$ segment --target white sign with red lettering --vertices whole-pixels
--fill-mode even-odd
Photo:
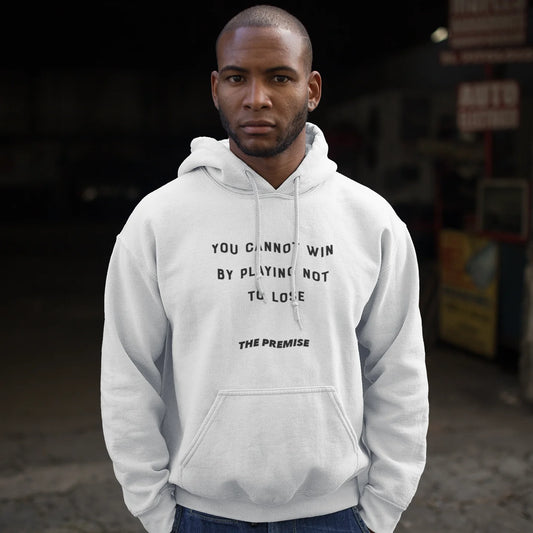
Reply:
[[[516,80],[491,80],[478,82],[467,82],[459,84],[457,91],[457,125],[460,130],[466,132],[509,129],[515,129],[519,127],[520,117],[520,86]]]
[[[526,42],[527,32],[527,0],[449,0],[449,43],[452,48],[457,49],[522,45]]]

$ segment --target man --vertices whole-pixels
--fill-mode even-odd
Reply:
[[[177,179],[148,195],[139,203],[116,240],[106,283],[102,373],[102,413],[106,443],[128,507],[149,532],[324,531],[392,532],[415,492],[424,465],[427,422],[427,386],[418,302],[418,274],[415,254],[408,232],[387,202],[372,191],[337,173],[321,130],[306,120],[321,100],[321,77],[312,69],[312,48],[307,32],[298,20],[279,8],[257,5],[238,14],[223,28],[216,45],[218,69],[211,77],[213,100],[230,139],[195,138],[190,155],[180,166]]]

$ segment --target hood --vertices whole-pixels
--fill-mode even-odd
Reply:
[[[193,170],[203,167],[211,177],[217,180],[221,185],[236,192],[255,192],[249,176],[253,175],[258,194],[277,192],[290,195],[294,194],[293,180],[299,175],[299,190],[300,194],[314,188],[336,171],[337,165],[327,157],[328,146],[321,130],[314,124],[306,123],[306,155],[300,165],[285,181],[278,189],[274,189],[270,183],[254,171],[229,149],[229,139],[219,140],[208,137],[197,137],[191,143],[191,154],[183,161],[178,170],[178,177]]]
[[[255,281],[257,291],[264,303],[268,303],[262,280],[263,276],[261,247],[262,239],[262,207],[261,196],[273,192],[293,197],[294,206],[294,244],[292,254],[291,267],[293,274],[290,281],[292,294],[297,294],[297,280],[296,271],[300,238],[300,218],[299,199],[300,195],[315,188],[336,171],[337,165],[327,157],[328,147],[322,131],[315,125],[306,123],[306,155],[296,170],[276,189],[265,179],[253,170],[229,149],[229,140],[217,140],[207,137],[198,137],[191,142],[191,153],[179,167],[178,177],[199,168],[205,169],[207,173],[224,187],[235,192],[253,195],[255,200]],[[295,320],[302,330],[303,326],[298,300],[294,298],[291,303]]]

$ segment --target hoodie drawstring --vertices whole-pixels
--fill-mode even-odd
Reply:
[[[297,291],[296,276],[296,272],[299,244],[299,190],[300,176],[296,176],[293,183],[294,183],[294,242],[291,265],[291,278],[292,304],[294,317],[300,328],[303,329],[303,326],[300,314]]]
[[[246,175],[253,189],[254,193],[256,210],[255,233],[255,273],[256,289],[265,304],[267,302],[266,297],[261,280],[263,278],[261,264],[261,208],[259,195],[257,185],[251,173],[247,170],[245,170]]]
[[[299,240],[299,194],[300,176],[296,176],[293,181],[294,185],[294,239],[291,266],[291,284],[293,316],[300,329],[303,329],[303,324],[301,319],[297,294],[296,271],[298,258]],[[252,173],[245,169],[245,173],[251,185],[254,194],[256,211],[255,232],[255,271],[256,289],[265,304],[267,302],[266,295],[261,281],[263,277],[261,259],[261,206],[258,188]]]

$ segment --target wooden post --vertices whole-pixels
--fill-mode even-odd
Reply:
[[[493,134],[491,130],[485,130],[484,134],[485,164],[485,174],[484,178],[492,178],[493,174]],[[487,80],[491,80],[493,77],[493,69],[492,64],[487,63],[485,66],[485,76]]]
[[[519,369],[519,373],[522,396],[529,403],[533,403],[533,244],[531,241],[528,246],[526,255],[527,262],[524,274],[524,293],[523,316],[523,327]]]

